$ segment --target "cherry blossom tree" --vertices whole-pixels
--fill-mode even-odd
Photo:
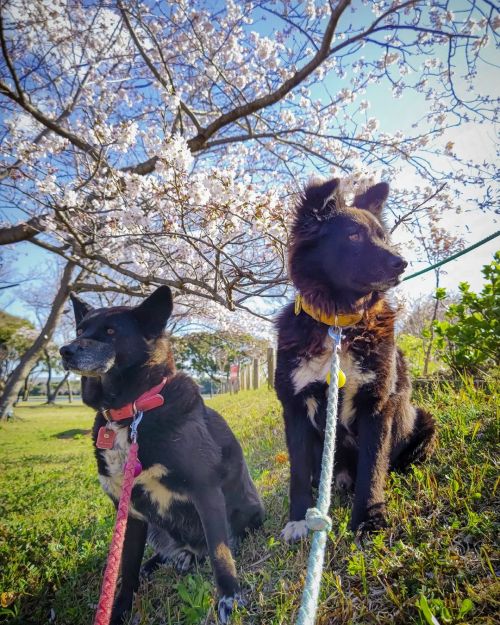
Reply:
[[[168,284],[191,313],[223,321],[231,309],[266,317],[265,300],[285,295],[287,226],[296,195],[311,174],[347,178],[346,189],[352,191],[362,171],[393,182],[390,226],[412,229],[417,219],[423,231],[436,225],[426,220],[431,204],[435,214],[454,208],[463,186],[474,187],[485,210],[490,206],[494,164],[467,160],[455,152],[446,132],[460,125],[485,123],[496,119],[495,102],[486,91],[476,89],[478,77],[491,60],[490,43],[496,40],[500,19],[493,3],[486,0],[413,1],[316,1],[262,0],[243,2],[113,0],[88,3],[81,0],[1,0],[1,100],[0,171],[4,222],[0,230],[0,244],[28,241],[84,269],[89,277],[83,289],[141,295],[155,285]],[[411,93],[417,108],[413,133],[388,132],[369,111],[375,88],[384,86],[389,101]],[[404,170],[420,181],[409,188],[399,182]]]

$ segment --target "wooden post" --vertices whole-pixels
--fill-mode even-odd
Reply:
[[[274,360],[274,350],[272,347],[268,347],[267,352],[267,370],[268,388],[273,390],[274,384],[274,367],[275,369]]]
[[[259,362],[257,358],[253,358],[253,389],[255,390],[259,388]]]
[[[240,382],[240,390],[245,390],[245,381],[244,368],[241,364],[240,366],[239,378]]]
[[[251,388],[251,369],[250,365],[246,365],[246,375],[245,386],[247,390],[250,390]]]

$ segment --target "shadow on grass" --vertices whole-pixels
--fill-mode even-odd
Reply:
[[[76,438],[80,438],[83,436],[87,436],[91,434],[91,429],[82,429],[74,428],[72,429],[66,430],[62,432],[52,435],[53,438],[64,439]]]

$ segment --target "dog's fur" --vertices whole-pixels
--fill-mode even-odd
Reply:
[[[403,355],[395,345],[394,333],[395,311],[383,294],[398,282],[407,264],[391,247],[381,216],[382,208],[388,194],[388,185],[381,183],[356,196],[352,206],[347,206],[339,191],[339,181],[335,179],[326,183],[309,185],[296,209],[289,251],[289,267],[291,280],[307,303],[326,314],[362,312],[363,318],[357,325],[344,328],[340,360],[348,381],[339,393],[335,478],[337,487],[355,490],[350,527],[362,533],[385,526],[384,486],[389,468],[402,468],[430,454],[435,437],[434,420],[427,412],[410,404],[411,385]],[[327,375],[334,345],[327,333],[329,327],[301,311],[297,316],[291,303],[282,312],[278,320],[278,351],[275,387],[283,408],[291,471],[289,520],[281,535],[290,542],[306,536],[305,512],[313,503],[312,489],[319,481],[326,415]]]
[[[219,593],[219,620],[227,623],[234,601],[241,601],[235,567],[229,545],[239,540],[247,530],[258,527],[263,521],[263,507],[249,474],[240,445],[222,417],[204,405],[197,386],[187,375],[175,372],[174,361],[163,329],[172,311],[172,297],[168,287],[160,287],[138,307],[120,307],[92,310],[72,293],[78,337],[60,350],[65,368],[82,374],[82,400],[97,411],[93,432],[94,444],[100,427],[107,424],[101,410],[122,407],[159,383],[166,375],[171,377],[162,392],[165,405],[146,412],[138,429],[139,457],[143,470],[134,482],[122,562],[122,584],[113,608],[112,623],[120,623],[132,605],[133,594],[138,588],[140,567],[146,540],[155,548],[157,554],[146,563],[144,571],[149,574],[161,563],[170,562],[181,572],[209,553]],[[116,505],[120,495],[123,469],[130,443],[129,427],[131,418],[111,424],[116,434],[113,450],[95,449],[100,483]]]

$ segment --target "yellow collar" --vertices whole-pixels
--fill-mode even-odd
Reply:
[[[320,310],[309,305],[300,294],[297,294],[295,300],[295,314],[298,315],[302,310],[314,319],[329,326],[346,327],[354,325],[360,322],[363,316],[362,313],[338,314],[327,315]]]

